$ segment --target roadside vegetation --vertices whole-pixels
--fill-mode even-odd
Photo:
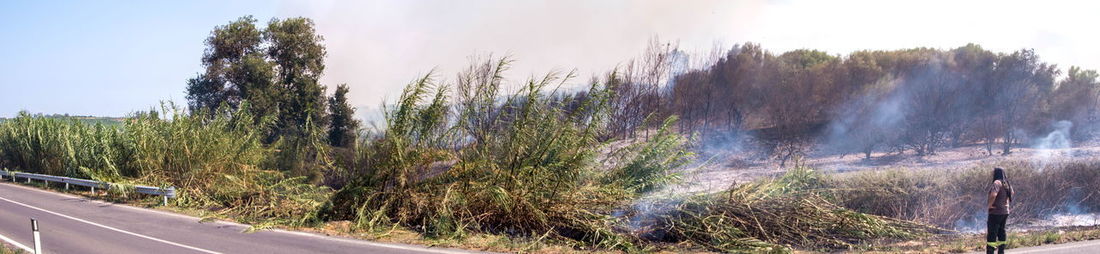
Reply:
[[[121,189],[127,184],[139,184],[157,186],[174,186],[183,190],[173,202],[177,205],[207,208],[226,208],[219,213],[236,215],[244,220],[280,218],[287,219],[304,216],[325,200],[325,187],[308,184],[303,177],[291,177],[282,171],[268,169],[274,152],[260,142],[262,135],[253,125],[253,117],[246,111],[223,111],[211,118],[196,114],[190,115],[171,105],[165,105],[160,109],[137,113],[119,126],[97,123],[91,124],[76,120],[36,117],[24,114],[0,125],[0,144],[6,168],[28,172],[91,179],[122,184]]]
[[[937,239],[963,223],[979,220],[990,164],[941,171],[896,169],[833,175],[797,163],[808,149],[831,150],[839,154],[889,151],[932,156],[938,148],[961,144],[1001,145],[1003,155],[1027,142],[1022,133],[1049,133],[1051,120],[1070,120],[1087,131],[1096,120],[1097,73],[1071,68],[1067,78],[1057,80],[1058,70],[1027,50],[1006,54],[989,52],[974,44],[951,50],[922,49],[857,52],[843,58],[808,49],[774,55],[753,44],[739,45],[700,66],[677,66],[684,54],[670,44],[652,43],[644,56],[577,87],[574,73],[552,72],[517,82],[506,79],[512,59],[483,57],[449,81],[432,72],[411,81],[396,100],[384,105],[384,121],[377,129],[363,129],[348,101],[349,86],[339,84],[330,97],[321,81],[326,51],[308,18],[274,19],[262,28],[249,16],[214,29],[201,59],[205,70],[187,81],[187,108],[170,103],[123,118],[114,124],[24,113],[0,123],[0,168],[120,183],[120,190],[131,184],[178,187],[180,196],[169,205],[263,226],[338,229],[348,234],[388,235],[414,231],[417,237],[443,242],[495,236],[534,246],[549,244],[579,250],[642,252],[657,251],[776,252],[866,249],[871,244]],[[1014,217],[1026,221],[1061,212],[1097,211],[1099,164],[1088,160],[1039,164],[1027,162],[997,164],[1012,169],[1013,184],[1022,192]],[[719,192],[654,195],[679,181],[700,150],[748,147],[763,159],[794,163],[784,174],[733,185]],[[1085,130],[1066,137],[1076,141],[1089,137]],[[117,191],[120,200],[133,199],[126,191]],[[968,100],[942,100],[963,93]],[[527,247],[505,251],[538,251]]]
[[[947,167],[940,169],[918,170],[892,169],[858,172],[831,176],[825,184],[839,204],[861,212],[915,221],[948,228],[984,230],[984,211],[982,207],[988,198],[985,193],[990,176],[990,168],[999,167],[1012,169],[1009,182],[1021,195],[1014,196],[1016,200],[1012,207],[1012,220],[1017,222],[1040,221],[1057,214],[1081,214],[1100,210],[1100,191],[1093,187],[1100,182],[1100,161],[1085,159],[1081,160],[1070,160],[1041,164],[1031,161],[1006,161],[991,165],[974,165],[956,168]]]
[[[0,254],[21,254],[26,253],[24,250],[13,247],[5,243],[1,243],[3,244],[0,244]]]
[[[800,249],[825,251],[851,249],[868,240],[879,239],[904,240],[925,237],[944,230],[923,224],[909,221],[866,214],[834,204],[822,190],[822,176],[811,169],[798,166],[781,177],[761,180],[736,186],[722,192],[690,196],[660,201],[646,208],[657,213],[648,215],[648,221],[641,222],[648,226],[642,237],[648,240],[673,243],[686,241],[703,246],[710,250],[723,252],[754,251],[787,251],[787,246],[795,246]]]
[[[390,132],[362,142],[364,150],[391,154],[357,154],[362,176],[338,191],[304,182],[304,177],[290,177],[278,170],[263,169],[275,156],[244,123],[253,121],[246,111],[224,112],[213,118],[174,114],[169,108],[138,114],[120,128],[24,115],[0,126],[4,155],[33,154],[27,158],[5,157],[6,164],[23,163],[45,170],[37,172],[129,183],[178,186],[182,194],[172,205],[215,210],[227,217],[262,225],[321,226],[320,222],[347,220],[353,223],[346,230],[385,234],[401,227],[430,238],[456,240],[484,233],[506,235],[582,248],[630,250],[656,250],[673,243],[713,251],[789,251],[791,247],[812,250],[859,249],[870,240],[916,240],[934,236],[960,221],[974,215],[963,213],[980,204],[987,165],[952,170],[951,175],[932,171],[891,170],[828,175],[797,166],[781,177],[737,185],[723,192],[648,199],[643,195],[675,181],[674,170],[693,156],[686,148],[689,140],[671,131],[672,118],[648,140],[630,145],[613,154],[601,155],[602,143],[584,135],[586,129],[562,118],[579,117],[559,110],[529,111],[517,108],[505,127],[492,127],[494,141],[461,145],[439,141],[455,126],[425,128],[424,123],[444,125],[430,118],[439,90],[430,88],[430,80],[422,79],[411,85],[402,100],[410,102],[395,108],[387,119],[395,126],[408,124],[402,137]],[[1098,181],[1096,162],[1069,162],[1052,164],[1041,170],[1029,161],[1002,165],[1014,169],[1015,187],[1029,192],[1016,208],[1017,219],[1038,219],[1063,209],[1094,209],[1096,192],[1082,187]],[[514,100],[532,98],[529,103],[551,102],[534,89]],[[555,132],[534,131],[543,127],[522,125],[534,123],[556,123]],[[100,160],[80,160],[82,154],[96,154]]]
[[[858,247],[861,252],[866,253],[967,253],[984,251],[985,234],[969,234],[967,235],[947,235],[936,237],[930,237],[925,239],[909,241],[877,242]],[[1100,226],[1077,226],[1075,227],[1063,227],[1023,232],[1008,232],[1008,249],[1085,241],[1100,239]]]

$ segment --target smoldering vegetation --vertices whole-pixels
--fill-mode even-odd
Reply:
[[[676,130],[677,116],[665,118],[653,130],[639,131],[626,146],[612,146],[614,128],[623,128],[614,116],[625,112],[612,107],[625,78],[615,71],[595,80],[584,93],[559,93],[552,89],[564,77],[553,73],[523,82],[519,93],[503,94],[501,74],[509,66],[506,58],[482,62],[460,75],[453,86],[426,76],[413,82],[387,114],[387,130],[365,144],[367,153],[360,156],[364,170],[351,184],[333,194],[331,207],[321,210],[324,220],[352,220],[358,230],[383,231],[399,224],[438,238],[461,238],[472,232],[505,234],[521,237],[536,237],[579,247],[590,246],[628,251],[651,250],[655,245],[682,244],[722,252],[751,251],[788,252],[792,247],[822,249],[848,249],[868,239],[910,239],[944,231],[933,226],[854,211],[835,204],[825,193],[815,189],[822,176],[805,167],[777,180],[766,180],[737,186],[720,193],[665,197],[651,195],[678,180],[678,172],[694,158],[688,147],[693,143]],[[455,86],[455,97],[445,96]]]
[[[883,153],[935,156],[943,149],[959,146],[984,146],[987,155],[1008,154],[1023,146],[1051,152],[1049,156],[1000,166],[1009,168],[1020,199],[1015,209],[1018,220],[1044,220],[1053,215],[1096,212],[1097,163],[1061,161],[1056,153],[1091,139],[1097,120],[1097,72],[1071,68],[1065,73],[1028,50],[1005,53],[990,52],[974,44],[948,50],[921,48],[886,51],[858,51],[842,57],[809,49],[774,54],[753,43],[703,54],[687,54],[673,44],[654,41],[640,57],[581,83],[572,73],[552,72],[522,80],[507,79],[511,58],[475,58],[469,68],[449,77],[432,72],[412,80],[397,99],[384,105],[383,121],[375,129],[359,131],[347,104],[349,88],[341,85],[331,98],[319,82],[325,50],[308,19],[272,20],[264,30],[255,26],[256,20],[246,17],[214,30],[202,61],[207,70],[188,82],[191,112],[172,106],[135,114],[112,126],[23,114],[0,123],[0,166],[8,169],[134,184],[178,187],[182,196],[171,205],[203,210],[263,226],[320,227],[333,222],[350,222],[347,231],[384,235],[396,229],[411,230],[430,240],[461,241],[474,234],[493,234],[590,250],[651,251],[686,248],[725,252],[790,252],[797,249],[830,251],[858,248],[872,241],[901,241],[949,232],[980,220],[990,164],[923,172],[902,169],[834,175],[802,165],[799,159],[812,153],[833,156],[860,154],[868,160]],[[752,165],[777,162],[783,174],[731,184],[712,192],[677,193],[668,187],[683,184],[692,167],[718,154],[744,154]]]
[[[635,222],[633,232],[643,239],[661,242],[691,242],[714,250],[726,252],[737,251],[772,252],[788,250],[783,245],[816,250],[832,250],[851,249],[870,240],[885,239],[900,240],[917,238],[947,231],[927,224],[883,216],[872,215],[841,206],[825,176],[807,167],[795,167],[780,177],[741,184],[717,193],[667,198],[648,202],[643,209],[636,209],[635,218],[642,218],[640,222]]]
[[[647,104],[662,105],[651,112],[633,115],[679,115],[682,119],[678,127],[681,131],[698,135],[706,150],[739,149],[759,154],[758,159],[775,159],[783,165],[793,157],[811,154],[859,154],[870,161],[875,153],[910,153],[917,156],[935,156],[940,149],[971,145],[984,145],[987,154],[1011,154],[1014,148],[1031,147],[1052,132],[1061,131],[1070,142],[1089,140],[1096,131],[1098,94],[1097,72],[1073,67],[1064,73],[1054,65],[1042,62],[1036,53],[1030,50],[1002,53],[991,52],[973,44],[949,50],[921,48],[886,51],[858,51],[841,57],[814,50],[797,50],[775,55],[754,44],[738,45],[724,54],[712,54],[710,62],[673,77],[663,89],[651,89],[652,94],[632,96],[629,100],[652,101]],[[644,126],[644,119],[624,115],[625,125]],[[1070,128],[1054,126],[1060,122],[1071,124]],[[632,132],[628,129],[619,135],[630,136]]]

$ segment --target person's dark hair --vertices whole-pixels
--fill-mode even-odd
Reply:
[[[999,180],[1001,181],[1002,185],[1007,191],[1008,195],[1007,196],[1010,201],[1012,198],[1012,190],[1010,185],[1008,179],[1006,171],[1003,168],[997,167],[993,169],[993,179],[994,181]]]

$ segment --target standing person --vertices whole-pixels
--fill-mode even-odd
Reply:
[[[1014,191],[1007,179],[1007,175],[1004,169],[999,167],[993,169],[993,180],[989,188],[987,232],[987,240],[986,253],[993,254],[995,249],[998,253],[1003,254],[1006,248],[1007,240],[1005,225],[1010,212],[1010,205]]]

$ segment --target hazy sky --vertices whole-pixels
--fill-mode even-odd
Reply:
[[[1004,52],[1033,47],[1044,60],[1065,67],[1076,65],[1091,69],[1100,68],[1100,3],[1092,1],[816,1],[783,0],[775,1],[510,1],[186,1],[157,3],[101,1],[91,2],[3,1],[0,8],[0,116],[11,116],[23,108],[33,112],[120,116],[170,100],[184,104],[185,80],[201,71],[199,60],[210,29],[244,15],[252,15],[264,22],[272,17],[304,16],[314,19],[329,51],[323,84],[349,83],[352,101],[358,107],[375,108],[385,99],[394,99],[406,82],[435,68],[439,78],[450,79],[469,62],[468,57],[481,54],[512,55],[517,61],[508,79],[516,81],[551,70],[579,69],[581,83],[593,74],[604,72],[642,53],[650,37],[676,42],[689,52],[700,52],[744,42],[756,42],[774,52],[803,48],[821,49],[837,55],[860,49],[893,49],[922,46],[951,49],[974,41],[991,50]]]

